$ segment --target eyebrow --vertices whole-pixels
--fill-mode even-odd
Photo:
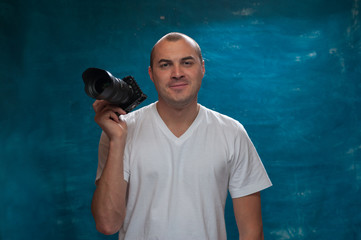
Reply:
[[[187,56],[189,57],[185,57],[181,59],[182,61],[187,60],[192,60],[196,59],[192,56]]]
[[[181,61],[189,60],[193,60],[196,59],[192,56],[188,56],[183,58],[182,57]],[[161,59],[157,62],[159,63],[166,62],[167,63],[171,63],[172,61],[173,60],[165,59]]]
[[[157,62],[160,63],[164,62],[169,63],[173,61],[166,59],[161,59]]]

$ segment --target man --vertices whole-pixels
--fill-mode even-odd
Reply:
[[[205,71],[204,62],[198,44],[188,36],[178,33],[169,33],[162,38],[154,45],[151,55],[151,62],[148,71],[158,93],[158,101],[126,115],[124,111],[101,100],[94,101],[93,107],[96,113],[95,120],[103,130],[99,146],[99,160],[95,190],[92,203],[92,210],[98,231],[107,234],[113,234],[119,231],[119,239],[144,240],[212,239],[217,240],[226,239],[224,212],[226,197],[229,190],[233,200],[234,211],[239,231],[240,239],[263,239],[260,191],[272,185],[254,147],[242,125],[233,119],[210,110],[197,103],[197,96]],[[122,115],[119,119],[116,112]]]

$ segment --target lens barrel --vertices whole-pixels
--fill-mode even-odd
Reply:
[[[116,78],[112,74],[105,70],[96,68],[89,68],[85,71],[84,71],[82,76],[85,84],[85,91],[88,96],[95,99],[102,99],[107,101],[113,104],[119,105],[124,104],[132,97],[133,91],[131,87],[125,82],[121,79]]]

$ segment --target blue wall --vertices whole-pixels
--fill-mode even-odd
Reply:
[[[203,105],[234,117],[244,124],[257,148],[275,186],[262,193],[265,239],[361,239],[361,51],[360,0],[250,0],[232,1],[200,0],[151,1],[79,0],[36,1],[0,0],[0,183],[0,240],[27,239],[116,239],[116,236],[106,237],[96,232],[90,211],[97,161],[97,147],[100,129],[93,121],[92,100],[85,95],[81,75],[88,66],[107,69],[120,78],[132,74],[149,97],[143,105],[155,101],[157,96],[147,74],[150,49],[161,36],[170,31],[184,32],[197,40],[202,48],[206,64],[206,75],[199,99]],[[228,239],[237,239],[237,232],[229,200],[226,209]]]

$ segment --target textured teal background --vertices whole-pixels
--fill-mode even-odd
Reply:
[[[361,55],[360,0],[246,0],[218,1],[214,0],[132,1],[104,0],[100,1],[72,0],[36,1],[0,0],[0,236],[0,240],[35,239],[116,239],[116,236],[103,236],[96,232],[90,211],[97,161],[97,147],[100,130],[93,121],[92,100],[84,94],[81,74],[88,67],[105,68],[118,77],[133,75],[144,92],[149,96],[144,105],[155,101],[157,96],[147,73],[150,49],[161,36],[171,31],[185,32],[199,42],[205,58],[206,74],[199,99],[202,104],[235,118],[243,123],[257,148],[275,186],[262,193],[265,239],[361,239]],[[228,239],[237,239],[237,231],[229,200],[226,209]]]

